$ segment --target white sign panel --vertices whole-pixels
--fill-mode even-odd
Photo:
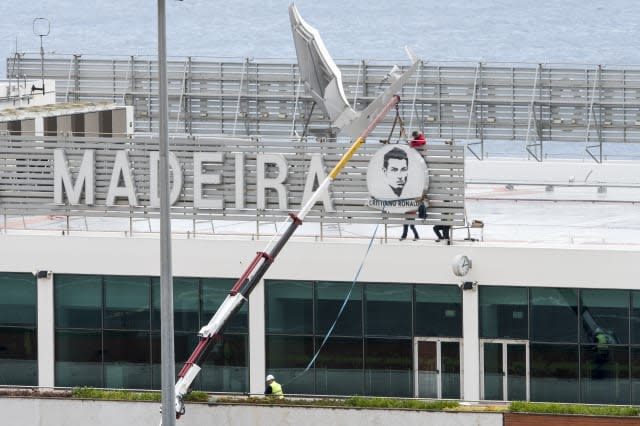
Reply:
[[[424,192],[428,185],[428,176],[426,163],[420,154],[414,149],[404,145],[394,144],[396,145],[387,145],[376,152],[370,160],[367,172],[367,186],[370,196],[367,206],[392,213],[415,212],[423,202]]]
[[[374,143],[364,144],[339,176],[329,184],[323,185],[330,171],[347,150],[343,143],[312,143],[291,141],[212,138],[173,138],[170,156],[170,200],[174,217],[240,220],[274,221],[292,211],[299,211],[317,188],[321,191],[305,220],[332,223],[375,223],[379,219],[388,224],[401,223],[407,219],[406,213],[417,211],[421,205],[427,206],[425,222],[460,224],[464,221],[464,161],[462,147],[432,144],[423,153],[403,144],[381,145]],[[158,213],[158,160],[157,141],[152,139],[106,138],[97,145],[93,138],[86,140],[79,138],[59,139],[41,136],[17,140],[0,138],[0,207],[7,214],[117,215],[129,214],[133,217],[156,217]]]

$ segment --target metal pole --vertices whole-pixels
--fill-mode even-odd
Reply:
[[[168,108],[166,46],[166,27],[165,0],[158,0],[158,50],[159,84],[159,149],[160,220],[160,256],[161,272],[160,279],[161,295],[161,372],[162,394],[162,426],[175,426],[175,386],[174,327],[171,243],[171,234],[169,189]]]
[[[40,35],[40,46],[41,66],[41,74],[42,86],[42,90],[43,98],[45,93],[44,74],[44,58],[43,39],[43,35]]]

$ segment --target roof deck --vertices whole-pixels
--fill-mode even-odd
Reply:
[[[468,221],[481,220],[485,228],[472,228],[454,227],[452,244],[538,244],[558,246],[588,245],[624,248],[636,248],[640,246],[640,189],[607,188],[606,193],[599,193],[595,187],[571,188],[559,187],[550,192],[545,186],[525,186],[508,189],[503,185],[468,185],[466,203]],[[0,222],[3,232],[11,234],[34,233],[93,236],[115,236],[145,238],[155,238],[159,232],[159,221],[155,219],[106,218],[73,216],[68,219],[64,216],[0,216]],[[258,239],[271,237],[279,227],[278,223],[262,221],[180,220],[173,219],[172,228],[175,238],[243,239]],[[359,224],[304,223],[293,238],[321,240],[369,241],[377,225]],[[437,244],[430,225],[420,225],[419,219],[416,223],[421,240],[400,242],[401,225],[379,226],[375,238],[391,244]],[[469,234],[478,242],[465,241]]]

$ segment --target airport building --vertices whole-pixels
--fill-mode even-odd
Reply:
[[[638,71],[557,69],[538,67],[437,66],[413,60],[409,71],[362,63],[344,67],[346,93],[360,112],[350,108],[334,63],[316,52],[305,59],[320,61],[323,92],[333,90],[337,104],[315,108],[320,96],[301,93],[300,64],[211,63],[192,61],[174,64],[170,79],[172,132],[170,147],[176,369],[180,369],[199,341],[198,330],[206,326],[244,270],[281,234],[288,213],[300,210],[350,146],[336,136],[340,122],[352,130],[366,123],[362,110],[389,98],[407,82],[401,106],[375,131],[329,188],[325,186],[300,227],[256,286],[204,362],[192,388],[213,392],[263,394],[266,374],[275,375],[288,395],[357,395],[499,401],[519,400],[640,405],[640,284],[634,267],[640,263],[637,161],[603,161],[605,143],[638,142],[638,93],[630,88]],[[149,60],[90,61],[76,55],[70,60],[48,60],[46,67],[28,56],[13,58],[13,67],[28,75],[45,70],[66,92],[59,107],[34,107],[24,103],[0,120],[0,385],[51,388],[79,386],[136,389],[160,388],[158,185],[156,69]],[[527,141],[528,159],[491,161],[483,153],[485,139]],[[547,141],[586,141],[586,161],[548,161],[544,156]],[[393,133],[402,126],[401,111],[410,112],[429,141],[427,148],[413,149]],[[451,226],[451,238],[435,242],[432,226]],[[416,225],[420,238],[399,239],[404,225]],[[8,87],[7,97],[24,90]],[[480,141],[465,146],[459,139]],[[404,164],[393,172],[392,162]]]
[[[629,404],[640,401],[640,289],[633,269],[639,258],[638,245],[592,241],[546,241],[543,228],[519,229],[523,200],[507,202],[514,209],[501,220],[513,223],[494,235],[490,224],[473,228],[471,219],[457,223],[463,212],[483,213],[464,199],[464,183],[453,176],[503,173],[510,168],[526,170],[532,163],[505,160],[499,170],[493,162],[472,162],[464,169],[458,145],[433,143],[422,155],[429,174],[429,212],[425,218],[376,210],[366,204],[368,165],[395,145],[366,144],[346,179],[337,181],[317,205],[224,332],[222,340],[208,356],[193,389],[261,394],[266,373],[276,375],[288,394],[392,396],[476,400],[518,400]],[[95,139],[15,136],[6,137],[3,188],[4,230],[0,238],[1,331],[0,378],[2,385],[53,387],[87,386],[138,389],[159,389],[159,246],[157,236],[157,209],[153,200],[153,143],[130,146],[131,138],[111,138],[93,151]],[[340,150],[341,144],[312,143],[297,151],[264,139],[256,153],[247,148],[254,141],[228,138],[174,140],[177,151],[173,183],[181,187],[175,200],[173,258],[176,358],[179,369],[198,342],[197,331],[210,319],[253,256],[271,240],[288,210],[295,211],[305,197],[305,182],[321,177],[324,167],[314,167],[315,150]],[[536,209],[586,209],[589,202],[529,200]],[[451,245],[431,239],[431,226],[447,221],[453,226]],[[398,241],[403,223],[416,223],[422,239]],[[607,218],[597,215],[588,231],[607,233]],[[551,166],[581,176],[579,164],[550,162]],[[489,216],[505,202],[497,200],[480,202]],[[599,167],[600,173],[630,170],[610,164]],[[536,187],[535,196],[558,196],[544,187]],[[488,191],[499,197],[506,189],[490,184]],[[286,185],[278,178],[280,169],[288,170]],[[221,151],[226,154],[203,158],[201,154]],[[587,187],[594,197],[610,196]],[[236,191],[240,179],[246,191]]]
[[[590,247],[553,247],[475,242],[442,246],[432,241],[375,243],[341,316],[312,367],[304,371],[327,334],[352,285],[354,273],[367,248],[367,240],[295,238],[282,253],[280,262],[255,290],[246,306],[226,329],[223,340],[209,356],[194,388],[210,391],[262,393],[266,373],[274,374],[291,394],[395,396],[476,400],[520,400],[626,404],[638,404],[640,357],[640,291],[628,271],[638,261],[637,249]],[[53,387],[84,386],[141,389],[159,388],[158,244],[156,238],[115,236],[11,235],[2,235],[2,357],[0,362],[2,385]],[[174,240],[174,293],[177,364],[184,362],[197,342],[196,331],[205,324],[223,299],[246,259],[265,243],[243,236]],[[464,282],[473,283],[467,288],[451,271],[451,260],[460,253],[469,257],[474,264]],[[607,334],[604,344],[595,336],[599,327]]]

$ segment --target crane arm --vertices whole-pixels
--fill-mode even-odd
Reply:
[[[201,370],[201,366],[214,343],[221,338],[222,331],[227,322],[244,304],[255,287],[261,280],[275,260],[277,256],[318,200],[322,193],[338,175],[375,127],[384,117],[400,100],[400,96],[394,95],[355,141],[297,214],[289,213],[290,223],[271,249],[257,253],[252,261],[231,289],[228,295],[209,322],[199,332],[199,342],[195,349],[178,375],[179,378],[175,386],[175,401],[176,419],[185,413],[183,398],[188,392],[191,385]]]

